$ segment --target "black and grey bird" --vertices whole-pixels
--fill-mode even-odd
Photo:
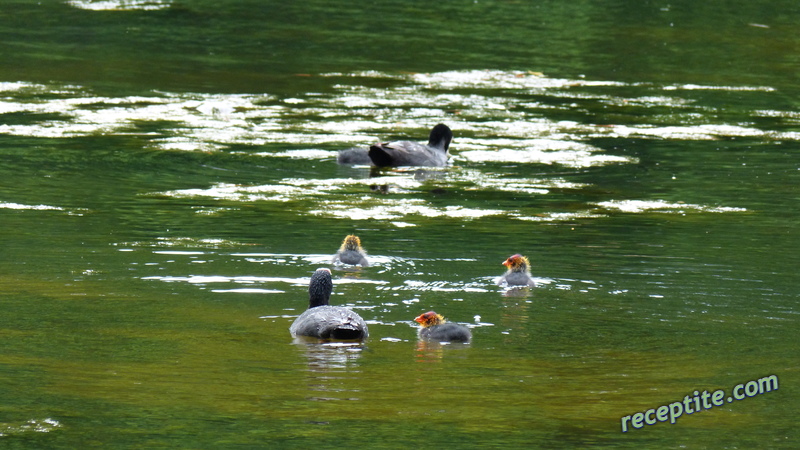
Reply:
[[[415,321],[421,325],[418,331],[418,335],[420,339],[440,342],[462,342],[466,343],[470,341],[472,337],[470,330],[466,326],[455,323],[447,322],[443,316],[433,311],[429,311],[415,318]]]
[[[340,263],[354,265],[360,265],[366,268],[369,264],[365,250],[362,248],[360,238],[355,235],[347,235],[344,239],[339,249],[332,259],[332,263]]]
[[[329,340],[362,340],[368,338],[368,328],[366,322],[356,313],[349,308],[329,305],[329,300],[332,292],[333,284],[330,270],[326,268],[320,268],[312,275],[309,285],[309,308],[298,317],[291,325],[289,331],[294,336],[306,336]]]
[[[369,149],[356,148],[340,151],[337,159],[340,164],[372,164],[379,167],[398,166],[445,166],[448,161],[448,150],[454,135],[448,125],[438,124],[431,129],[428,144],[423,144],[405,140],[371,145]]]

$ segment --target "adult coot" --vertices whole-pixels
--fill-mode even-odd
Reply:
[[[433,311],[429,311],[415,318],[416,322],[420,323],[422,327],[418,330],[418,334],[421,339],[442,342],[469,342],[471,339],[471,331],[466,327],[459,324],[447,322],[444,317]]]
[[[437,124],[431,131],[427,145],[406,141],[401,141],[375,144],[370,147],[368,154],[373,164],[378,167],[391,166],[443,166],[447,164],[448,157],[447,153],[453,137],[452,132],[448,126],[443,124]]]
[[[369,265],[364,249],[361,247],[361,243],[359,237],[355,235],[349,235],[344,238],[342,245],[334,256],[332,260],[333,263],[341,262],[345,264],[358,265],[365,267]]]
[[[328,305],[333,286],[330,269],[320,268],[312,275],[309,287],[309,308],[294,321],[289,330],[293,336],[308,336],[322,339],[345,340],[351,340],[364,339],[368,337],[368,327],[364,320],[356,313],[348,308]]]
[[[399,141],[388,143],[379,143],[367,148],[356,147],[339,151],[336,161],[341,164],[353,164],[360,165],[373,164],[380,167],[385,166],[444,166],[447,162],[447,152],[453,136],[449,127],[443,124],[438,124],[430,132],[428,145],[407,141]]]
[[[519,254],[516,254],[511,256],[501,264],[508,268],[507,272],[497,280],[498,285],[519,286],[535,286],[535,282],[530,275],[529,262],[527,258]]]

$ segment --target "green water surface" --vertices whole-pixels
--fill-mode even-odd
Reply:
[[[532,2],[476,1],[412,2],[134,1],[14,1],[0,6],[0,371],[0,448],[718,448],[796,448],[798,444],[798,314],[800,123],[797,87],[800,7],[794,2]],[[371,338],[360,346],[293,341],[287,327],[306,306],[308,278],[318,266],[333,269],[335,304],[354,307],[369,323]],[[422,141],[439,121],[453,128],[452,166],[433,170],[384,170],[336,165],[337,150],[397,138]],[[779,389],[622,433],[621,418],[677,402],[696,391],[725,390],[775,374]],[[430,309],[473,328],[471,345],[418,343],[413,318]],[[514,252],[529,256],[537,288],[507,289],[494,284]],[[329,264],[344,235],[359,234],[373,263],[364,269]]]

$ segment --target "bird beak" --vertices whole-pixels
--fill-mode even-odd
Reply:
[[[501,264],[505,266],[510,268],[511,263],[510,262],[508,259],[501,263]]]
[[[422,324],[424,321],[423,315],[420,315],[414,319],[415,321],[416,322]]]

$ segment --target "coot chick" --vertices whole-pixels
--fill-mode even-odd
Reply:
[[[332,261],[333,263],[340,262],[345,264],[358,265],[365,267],[369,265],[364,249],[361,247],[361,243],[359,237],[355,235],[347,235],[344,239],[340,248],[334,256]]]
[[[373,144],[370,148],[368,154],[373,164],[378,167],[395,166],[443,166],[447,164],[448,156],[447,152],[453,137],[452,132],[448,126],[443,124],[437,124],[431,131],[427,145],[406,141]]]
[[[531,277],[529,268],[530,264],[527,258],[519,254],[514,254],[501,264],[508,268],[508,270],[503,276],[498,279],[497,283],[501,285],[505,284],[509,286],[535,286],[535,282]]]
[[[444,317],[433,311],[429,311],[413,319],[423,326],[418,330],[418,334],[421,339],[442,342],[469,342],[471,339],[471,331],[466,327],[459,324],[447,322]]]
[[[309,287],[309,309],[304,312],[294,321],[289,330],[293,336],[307,336],[321,339],[344,340],[351,340],[364,339],[368,337],[368,328],[366,323],[358,314],[346,307],[332,306],[328,305],[333,286],[330,269],[320,268],[312,275]]]

